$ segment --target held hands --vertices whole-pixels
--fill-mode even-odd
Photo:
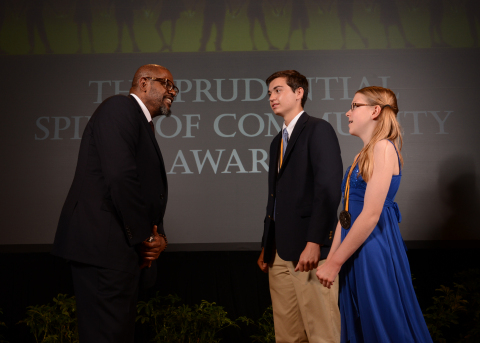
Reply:
[[[157,226],[155,225],[152,230],[152,233],[154,238],[152,242],[148,242],[148,240],[143,241],[140,248],[140,254],[142,261],[141,266],[140,264],[140,269],[147,267],[149,268],[154,260],[158,259],[161,252],[165,249],[166,245],[165,239],[159,235],[158,236],[157,230]]]
[[[338,265],[331,260],[327,260],[325,263],[317,267],[317,270],[316,275],[322,285],[327,288],[330,289],[334,282],[341,268],[341,265]]]
[[[269,272],[268,271],[268,264],[264,262],[264,249],[263,247],[260,255],[257,261],[257,263],[261,270],[265,273]]]
[[[300,271],[307,272],[316,268],[320,259],[320,245],[316,243],[311,242],[307,242],[307,245],[302,253],[295,269],[295,272]]]

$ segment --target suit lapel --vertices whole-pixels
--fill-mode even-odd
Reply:
[[[285,168],[288,163],[289,159],[289,157],[297,140],[304,128],[309,117],[307,113],[305,111],[300,117],[295,125],[294,129],[290,138],[288,142],[284,157],[283,159],[282,166],[280,169],[278,177],[281,177]]]

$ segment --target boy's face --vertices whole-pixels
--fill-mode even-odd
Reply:
[[[272,109],[275,114],[283,117],[293,111],[297,110],[297,106],[301,105],[301,101],[300,88],[294,92],[291,88],[286,82],[286,78],[280,77],[271,81],[268,92],[269,96],[270,105]]]

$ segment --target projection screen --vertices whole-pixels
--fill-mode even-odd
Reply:
[[[228,250],[259,249],[267,199],[268,152],[270,143],[282,126],[281,118],[275,116],[269,106],[265,79],[277,70],[296,69],[308,78],[311,90],[305,108],[308,114],[328,121],[336,131],[341,146],[344,171],[364,144],[359,138],[349,136],[345,114],[357,89],[370,85],[389,87],[396,93],[400,110],[398,117],[404,131],[404,165],[402,183],[396,199],[403,217],[400,229],[407,242],[450,241],[475,241],[480,239],[480,232],[474,216],[480,210],[478,184],[480,167],[478,97],[480,76],[477,22],[469,14],[470,1],[458,7],[442,6],[441,18],[426,4],[411,9],[401,1],[366,5],[359,1],[314,2],[309,1],[270,3],[249,1],[186,1],[171,5],[166,2],[146,1],[131,8],[120,2],[69,2],[44,0],[41,8],[30,2],[25,11],[14,3],[3,5],[0,26],[2,117],[0,133],[2,155],[0,209],[4,227],[0,232],[0,246],[49,245],[53,240],[60,211],[72,180],[82,133],[89,118],[102,101],[115,94],[127,94],[135,70],[143,64],[154,63],[168,67],[181,91],[173,105],[171,118],[154,118],[157,139],[164,157],[169,185],[169,199],[165,220],[165,231],[174,250]],[[306,12],[299,15],[298,5]],[[381,17],[388,14],[388,23]]]

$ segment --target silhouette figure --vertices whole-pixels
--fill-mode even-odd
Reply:
[[[6,0],[0,0],[0,31],[2,29],[6,14]],[[0,54],[7,54],[7,52],[2,49],[0,44]]]
[[[278,48],[273,45],[270,40],[268,35],[267,30],[264,11],[263,6],[265,2],[264,0],[249,0],[247,7],[247,15],[249,22],[249,34],[252,44],[252,50],[257,50],[257,47],[255,43],[254,35],[255,21],[257,20],[260,26],[263,35],[269,47],[269,50],[278,50]],[[237,14],[240,10],[240,7],[237,12]]]
[[[444,5],[443,0],[428,0],[429,9],[430,15],[430,19],[429,32],[432,44],[432,47],[449,47],[450,45],[444,41],[442,31],[442,24],[444,12]],[[440,42],[436,42],[435,37],[435,32],[440,40]]]
[[[347,23],[351,27],[354,32],[359,36],[363,43],[366,49],[368,46],[368,40],[363,36],[358,28],[353,21],[353,14],[354,0],[337,0],[337,14],[340,21],[340,25],[342,38],[343,42],[341,49],[346,49],[346,29]]]
[[[48,40],[44,24],[43,15],[44,4],[44,0],[26,0],[26,16],[28,39],[30,48],[28,52],[30,54],[34,53],[35,43],[35,27],[39,35],[40,39],[45,47],[47,53],[53,53]]]
[[[305,0],[293,0],[292,3],[291,15],[290,28],[288,36],[287,43],[285,47],[285,51],[290,49],[290,40],[292,35],[295,30],[300,29],[302,36],[302,45],[303,49],[308,49],[306,42],[306,29],[310,26],[307,8],[306,5]]]
[[[225,19],[227,9],[227,5],[229,9],[230,7],[229,3],[225,0],[206,0],[205,3],[203,15],[204,18],[202,30],[202,35],[200,41],[200,46],[199,51],[201,52],[205,51],[208,42],[214,25],[215,25],[216,29],[215,50],[220,52],[223,39]]]
[[[82,34],[82,25],[85,24],[87,31],[90,44],[90,52],[94,53],[93,41],[92,24],[93,19],[92,14],[91,4],[90,0],[77,0],[76,5],[74,17],[74,21],[76,22],[77,26],[77,37],[79,44],[79,48],[76,53],[80,53],[83,51]]]
[[[123,25],[126,25],[128,33],[133,45],[133,52],[141,52],[136,42],[133,28],[134,20],[134,12],[139,6],[138,1],[132,0],[113,0],[114,6],[114,12],[117,23],[118,41],[117,49],[113,52],[118,53],[122,52]]]
[[[162,46],[159,51],[172,51],[172,47],[175,35],[176,23],[179,18],[181,13],[185,8],[182,2],[178,1],[174,2],[170,0],[160,0],[161,6],[160,13],[155,24],[155,27],[162,42]],[[163,34],[161,27],[162,24],[167,21],[171,22],[170,44],[168,44]]]
[[[390,48],[391,46],[389,34],[389,27],[392,26],[397,26],[397,27],[406,47],[408,48],[412,48],[415,46],[407,40],[401,21],[397,4],[395,0],[377,0],[379,4],[380,10],[380,22],[383,24],[386,36],[387,42],[387,48]],[[374,2],[373,7],[376,6]]]
[[[473,46],[475,47],[479,47],[479,40],[478,33],[476,25],[477,22],[480,22],[480,2],[477,0],[467,0],[465,4],[466,14],[469,26],[470,31],[473,39]]]

